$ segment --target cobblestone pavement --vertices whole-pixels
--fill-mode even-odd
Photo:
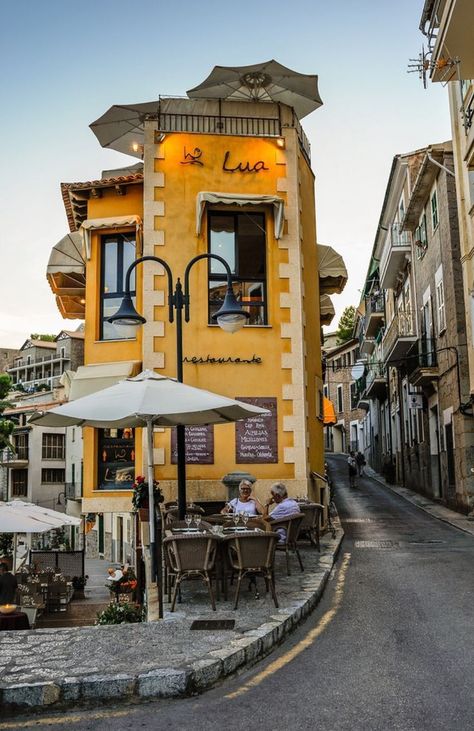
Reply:
[[[302,554],[305,571],[301,572],[295,557],[291,560],[292,576],[286,576],[285,556],[277,553],[275,574],[279,609],[275,608],[270,594],[266,595],[263,581],[259,580],[260,599],[247,590],[247,581],[243,585],[238,611],[233,611],[231,599],[234,587],[230,587],[229,600],[218,602],[216,613],[211,610],[207,591],[195,582],[183,583],[182,602],[174,613],[166,612],[164,621],[148,624],[50,629],[2,633],[0,637],[0,704],[5,709],[74,703],[80,700],[123,697],[167,697],[199,691],[211,686],[221,678],[265,655],[287,635],[314,607],[318,601],[336,556],[343,534],[339,527],[335,540],[328,535],[321,540],[321,554],[314,548],[303,549]],[[194,619],[235,619],[235,628],[229,631],[191,631],[190,626]]]

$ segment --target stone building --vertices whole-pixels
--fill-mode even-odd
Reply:
[[[0,348],[0,373],[5,373],[12,364],[15,357],[19,356],[20,352],[18,349],[8,348]]]
[[[355,365],[359,359],[359,341],[355,337],[341,344],[326,348],[326,342],[332,343],[331,333],[329,339],[324,341],[323,350],[325,361],[324,395],[331,400],[335,409],[337,420],[337,424],[326,428],[325,437],[325,447],[326,451],[338,452],[361,451],[366,447],[366,437],[363,431],[364,403],[361,399],[361,383],[354,378],[353,371]]]
[[[371,442],[378,438],[378,450],[372,449],[368,457],[377,470],[393,465],[395,479],[410,488],[428,495],[464,512],[468,511],[473,478],[470,472],[473,456],[473,420],[465,414],[463,406],[469,394],[463,291],[452,145],[446,142],[394,157],[364,290],[365,313],[358,323],[362,355],[366,360],[366,382],[364,394],[369,403],[368,417],[371,421],[373,431]]]

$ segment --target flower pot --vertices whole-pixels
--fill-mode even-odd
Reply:
[[[74,589],[74,594],[73,598],[76,600],[85,600],[85,597],[84,588],[76,588],[78,589]]]
[[[138,511],[139,518],[141,522],[148,522],[149,520],[149,509],[148,507],[146,508],[139,508]]]

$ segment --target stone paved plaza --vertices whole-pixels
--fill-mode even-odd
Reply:
[[[129,625],[46,629],[18,632],[3,632],[0,638],[0,681],[1,701],[5,708],[36,706],[92,699],[136,696],[151,697],[180,695],[202,690],[225,676],[265,655],[289,633],[315,606],[322,592],[342,539],[342,531],[338,529],[335,540],[328,535],[322,538],[321,553],[313,548],[302,549],[305,571],[301,573],[295,556],[291,559],[292,575],[287,577],[284,554],[277,554],[275,575],[279,609],[275,608],[270,594],[266,594],[263,580],[258,579],[260,598],[256,599],[253,591],[248,591],[248,581],[243,582],[238,610],[234,612],[232,600],[235,587],[229,587],[229,600],[217,602],[217,611],[213,613],[204,585],[195,581],[183,583],[182,600],[173,614],[167,610],[163,622]],[[234,630],[190,630],[191,624],[194,619],[235,619]]]

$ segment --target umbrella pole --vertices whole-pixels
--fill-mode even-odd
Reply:
[[[148,588],[148,596],[150,596],[152,582],[156,579],[157,592],[158,596],[158,619],[163,618],[162,583],[162,546],[161,515],[155,516],[155,509],[154,491],[153,487],[154,479],[153,451],[154,447],[153,440],[153,420],[148,416],[146,429],[147,431],[147,472],[149,503],[149,522],[150,544],[151,566],[151,584]],[[157,530],[155,536],[155,526],[156,524]]]
[[[178,425],[177,428],[177,488],[178,514],[179,520],[183,520],[186,510],[186,456],[185,425]],[[177,279],[175,294],[176,308],[176,339],[177,361],[177,378],[180,383],[183,383],[183,347],[182,324],[182,310],[184,302],[182,292],[181,280]]]

